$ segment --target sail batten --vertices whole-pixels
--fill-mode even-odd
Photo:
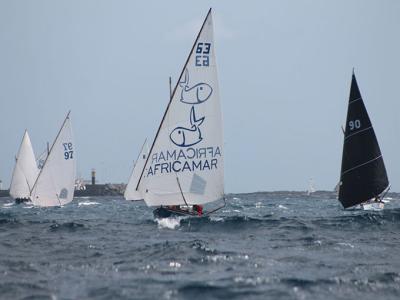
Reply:
[[[339,200],[345,208],[357,205],[379,196],[389,185],[386,169],[377,139],[371,122],[364,104],[354,73],[353,72],[346,122],[346,126],[344,132],[344,138],[342,159],[341,176],[339,190]]]
[[[198,204],[202,204],[218,200],[223,197],[223,150],[222,121],[214,46],[212,14],[210,9],[207,15],[179,77],[151,148],[136,189],[143,191],[144,200],[148,206]]]

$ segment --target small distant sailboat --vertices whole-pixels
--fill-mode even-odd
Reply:
[[[39,172],[30,138],[27,129],[25,131],[16,159],[11,181],[10,188],[10,194],[12,198],[14,198],[16,203],[18,203],[30,201],[30,191],[34,184]]]
[[[148,206],[158,207],[153,212],[155,217],[162,218],[177,215],[184,215],[199,216],[209,214],[223,207],[223,205],[203,214],[203,204],[221,200],[225,203],[224,194],[223,136],[222,129],[222,120],[214,49],[212,13],[210,8],[175,87],[170,96],[169,102],[141,173],[135,189],[140,192]]]
[[[136,189],[140,176],[146,162],[149,150],[148,148],[147,139],[142,146],[141,150],[134,164],[134,166],[130,177],[124,193],[124,199],[134,201],[143,200],[143,195],[138,191]]]
[[[389,188],[389,183],[383,159],[377,139],[366,109],[358,87],[354,72],[353,71],[351,86],[344,137],[341,172],[338,198],[344,208],[347,208],[360,205],[364,209],[383,209],[384,205],[382,198]]]
[[[61,206],[71,202],[73,198],[76,173],[76,156],[71,125],[70,113],[69,111],[54,142],[48,153],[47,157],[31,190],[31,199],[34,205],[43,207],[54,206]]]
[[[312,178],[309,181],[309,186],[307,191],[307,195],[309,196],[314,193],[316,192],[314,181]]]

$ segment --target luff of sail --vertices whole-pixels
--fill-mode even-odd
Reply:
[[[339,191],[339,200],[345,208],[357,205],[374,198],[378,196],[388,187],[389,183],[383,159],[377,139],[366,109],[358,87],[355,75],[353,72],[344,137],[344,141],[342,158],[341,175]]]
[[[10,194],[12,198],[17,199],[23,198],[24,199],[28,199],[30,196],[30,191],[33,186],[39,172],[30,138],[28,133],[26,129],[17,155],[10,186]]]
[[[74,189],[76,169],[76,158],[75,147],[69,114],[68,113],[54,142],[50,150],[45,162],[31,191],[31,199],[34,205],[41,206],[60,206],[68,203],[72,201],[74,193]]]
[[[124,198],[127,200],[137,201],[138,200],[142,200],[143,198],[141,191],[137,191],[136,188],[142,171],[146,161],[148,154],[149,151],[147,141],[145,141],[145,142],[142,146],[140,153],[136,160],[130,177],[125,190],[124,194]]]
[[[221,199],[224,193],[223,144],[222,122],[214,47],[213,30],[213,21],[210,9],[194,44],[176,85],[154,141],[137,187],[138,190],[144,191],[144,200],[148,206],[196,204],[203,204]]]

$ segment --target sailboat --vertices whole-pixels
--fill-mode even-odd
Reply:
[[[338,198],[344,208],[354,207],[359,205],[364,209],[382,209],[384,205],[382,201],[383,196],[389,190],[389,183],[385,166],[378,142],[358,87],[355,75],[353,70],[346,124],[344,134],[344,140],[340,181]]]
[[[136,188],[142,195],[147,206],[157,207],[153,212],[155,217],[161,218],[176,215],[186,215],[197,216],[209,214],[223,207],[224,204],[204,214],[202,205],[219,200],[225,201],[224,194],[223,134],[222,129],[222,119],[214,47],[212,14],[210,9],[199,32],[177,82],[171,94],[170,99],[142,170]]]
[[[124,198],[127,200],[135,201],[142,200],[143,196],[140,192],[136,190],[136,187],[142,171],[146,162],[149,150],[148,148],[147,139],[142,146],[141,150],[134,164],[134,166],[130,177],[124,193]]]
[[[12,198],[14,198],[16,203],[30,201],[30,191],[34,184],[39,172],[30,138],[27,130],[25,130],[19,150],[17,155],[15,159],[15,164],[12,176],[10,187],[10,194]]]
[[[45,161],[33,186],[30,193],[30,197],[34,205],[43,207],[54,206],[62,206],[72,201],[74,193],[74,188],[76,173],[76,156],[71,125],[70,113],[69,111],[61,127],[53,144],[50,149]]]
[[[309,181],[309,186],[307,190],[307,196],[310,196],[311,194],[316,192],[316,190],[314,184],[314,180],[311,178]]]

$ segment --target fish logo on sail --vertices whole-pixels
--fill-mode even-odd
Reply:
[[[179,86],[182,88],[180,101],[183,103],[190,104],[194,105],[203,103],[209,99],[213,92],[212,88],[209,84],[205,83],[198,83],[192,86],[189,85],[189,74],[188,69],[185,69],[184,76],[184,80],[179,82]]]
[[[204,122],[205,117],[198,119],[196,118],[195,113],[194,106],[192,106],[190,114],[190,121],[191,127],[189,128],[179,126],[174,129],[170,134],[170,138],[172,142],[176,145],[180,147],[187,147],[192,146],[198,143],[203,139],[201,134],[200,125]]]

